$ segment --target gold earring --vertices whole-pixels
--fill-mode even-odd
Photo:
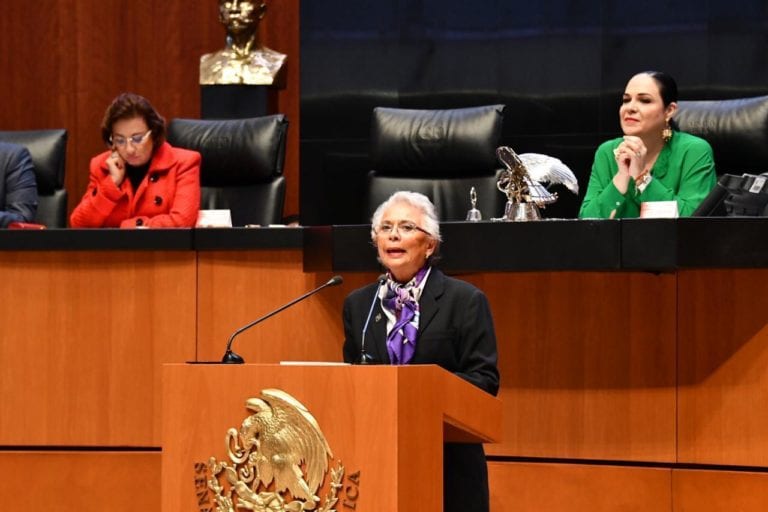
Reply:
[[[667,119],[666,122],[665,127],[662,131],[662,138],[665,143],[669,142],[672,137],[672,131],[671,127],[669,123],[669,119]]]

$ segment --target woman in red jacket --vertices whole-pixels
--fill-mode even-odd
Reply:
[[[116,98],[107,109],[101,127],[102,137],[110,149],[91,159],[89,184],[85,194],[70,216],[71,227],[194,227],[200,206],[200,153],[173,147],[165,141],[165,121],[144,97],[124,92]]]

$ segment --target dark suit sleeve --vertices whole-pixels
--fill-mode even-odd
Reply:
[[[456,374],[491,394],[496,395],[499,387],[499,375],[497,365],[498,358],[495,333],[491,311],[486,297],[483,292],[478,289],[473,289],[462,319],[461,326],[462,339],[461,346],[460,367]]]
[[[23,148],[14,153],[8,163],[5,173],[5,209],[0,212],[0,227],[6,227],[13,222],[33,222],[36,217],[38,199],[36,181],[33,164],[27,148]]]

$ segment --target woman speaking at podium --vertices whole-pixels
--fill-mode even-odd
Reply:
[[[433,265],[441,241],[439,225],[434,206],[426,196],[412,192],[396,192],[377,208],[373,216],[371,235],[378,252],[378,259],[387,271],[377,282],[352,292],[345,300],[343,314],[345,332],[344,357],[346,362],[368,364],[436,364],[496,396],[499,384],[496,341],[491,313],[485,294],[469,283],[448,277]],[[447,443],[444,452],[444,511],[487,511],[489,507],[487,467],[482,445]]]

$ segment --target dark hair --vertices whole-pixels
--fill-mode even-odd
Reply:
[[[660,71],[645,71],[639,74],[646,74],[653,78],[657,83],[664,106],[668,106],[670,103],[678,101],[678,89],[675,80],[667,73]]]
[[[165,119],[157,112],[147,99],[139,95],[131,93],[122,93],[115,98],[106,110],[102,121],[101,130],[102,138],[108,146],[112,136],[112,131],[114,123],[120,120],[131,119],[137,117],[143,118],[148,127],[152,131],[151,135],[155,149],[164,142],[166,131]]]

